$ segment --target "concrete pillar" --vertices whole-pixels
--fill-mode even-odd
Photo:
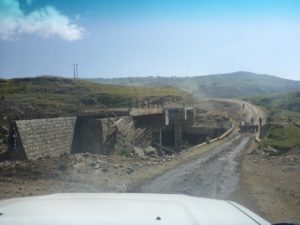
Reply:
[[[167,110],[166,109],[164,113],[165,115],[165,124],[166,126],[169,125],[169,111]]]
[[[174,146],[176,151],[178,152],[182,150],[182,128],[180,123],[178,122],[174,122]]]

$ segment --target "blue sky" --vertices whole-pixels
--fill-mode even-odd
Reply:
[[[183,0],[80,0],[0,0],[0,77],[4,78],[43,75],[52,75],[73,76],[72,63],[79,63],[79,77],[165,76],[190,76],[232,72],[241,70],[276,75],[289,79],[300,80],[300,0],[199,0],[195,1]]]

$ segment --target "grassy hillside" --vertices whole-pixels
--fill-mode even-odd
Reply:
[[[272,124],[268,130],[267,135],[266,133],[266,138],[264,141],[263,145],[269,145],[275,148],[284,152],[293,148],[300,145],[300,127],[295,124],[287,124],[283,125],[277,124]]]
[[[0,80],[0,95],[8,99],[21,103],[25,106],[33,107],[45,112],[49,115],[70,115],[75,113],[77,109],[90,109],[99,108],[99,102],[109,107],[129,107],[133,99],[142,98],[149,96],[155,97],[166,96],[182,96],[187,94],[173,87],[138,87],[107,85],[96,84],[88,81],[68,79],[55,77],[39,77],[37,78],[26,78],[22,79]]]
[[[268,110],[269,114],[267,129],[265,137],[266,137],[262,144],[263,146],[268,145],[281,150],[285,151],[300,145],[300,90],[299,92],[276,94],[268,95],[249,98],[245,98],[245,99],[263,107]]]
[[[125,78],[103,79],[99,78],[90,80],[98,83],[109,84],[135,85],[138,86],[142,85],[151,86],[161,86],[166,85],[175,86],[192,93],[197,96],[210,97],[236,98],[243,96],[252,96],[280,92],[295,91],[300,90],[300,81],[294,81],[280,78],[268,75],[263,75],[247,72],[235,72],[235,73],[211,75],[206,76],[184,77],[133,77]]]
[[[300,90],[299,88],[299,92],[285,93],[267,95],[261,96],[257,96],[254,98],[249,98],[249,100],[258,105],[264,106],[266,108],[270,110],[275,109],[291,111],[300,113]]]

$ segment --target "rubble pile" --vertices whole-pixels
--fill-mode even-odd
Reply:
[[[28,196],[59,192],[126,192],[131,189],[127,185],[136,180],[138,181],[144,179],[146,174],[150,171],[160,171],[162,167],[167,166],[169,162],[174,160],[174,164],[178,160],[182,159],[184,151],[178,154],[159,156],[154,148],[149,148],[146,152],[142,151],[145,154],[140,156],[132,154],[128,157],[116,155],[104,155],[87,153],[71,154],[64,154],[58,157],[53,157],[41,158],[36,160],[18,161],[15,163],[8,161],[0,162],[0,198],[8,198],[18,196]]]
[[[255,149],[250,154],[254,156],[254,161],[253,159],[252,163],[256,164],[258,163],[258,159],[265,159],[269,160],[272,164],[273,166],[278,167],[276,166],[282,167],[280,166],[284,165],[291,168],[288,170],[296,170],[300,173],[300,148],[299,146],[292,149],[287,152],[283,153],[281,151],[274,148],[270,146],[265,146],[265,147],[258,149],[259,148]]]

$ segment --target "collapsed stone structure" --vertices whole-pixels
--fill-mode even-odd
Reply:
[[[76,117],[72,117],[16,121],[16,123],[20,146],[19,147],[18,158],[32,160],[44,157],[48,157],[57,156],[66,153],[82,153],[87,152],[97,154],[112,154],[117,151],[121,151],[129,149],[145,149],[151,145],[158,149],[159,152],[172,153],[181,151],[183,147],[183,142],[188,134],[192,133],[194,139],[198,141],[200,136],[203,137],[203,128],[193,126],[195,121],[195,111],[193,107],[171,106],[162,108],[149,110],[134,109],[131,116],[129,110],[110,111],[110,113],[104,112],[81,113]],[[199,144],[195,140],[193,144]]]
[[[49,156],[57,156],[66,153],[81,153],[86,152],[98,154],[110,154],[117,150],[124,149],[135,146],[141,148],[146,148],[151,144],[152,136],[151,130],[144,128],[139,128],[135,126],[132,115],[131,117],[127,111],[112,112],[111,118],[105,113],[84,113],[76,117],[54,118],[45,119],[23,120],[16,121],[16,125],[19,141],[19,150],[17,154],[17,159],[27,159],[32,160]]]
[[[82,115],[84,116],[78,116],[76,122],[73,141],[71,151],[71,153],[78,153],[87,152],[99,154],[103,154],[107,155],[119,150],[126,149],[134,147],[144,148],[148,147],[151,143],[152,135],[151,131],[144,128],[140,128],[135,126],[132,116],[128,116],[105,118],[99,118],[88,116]]]

